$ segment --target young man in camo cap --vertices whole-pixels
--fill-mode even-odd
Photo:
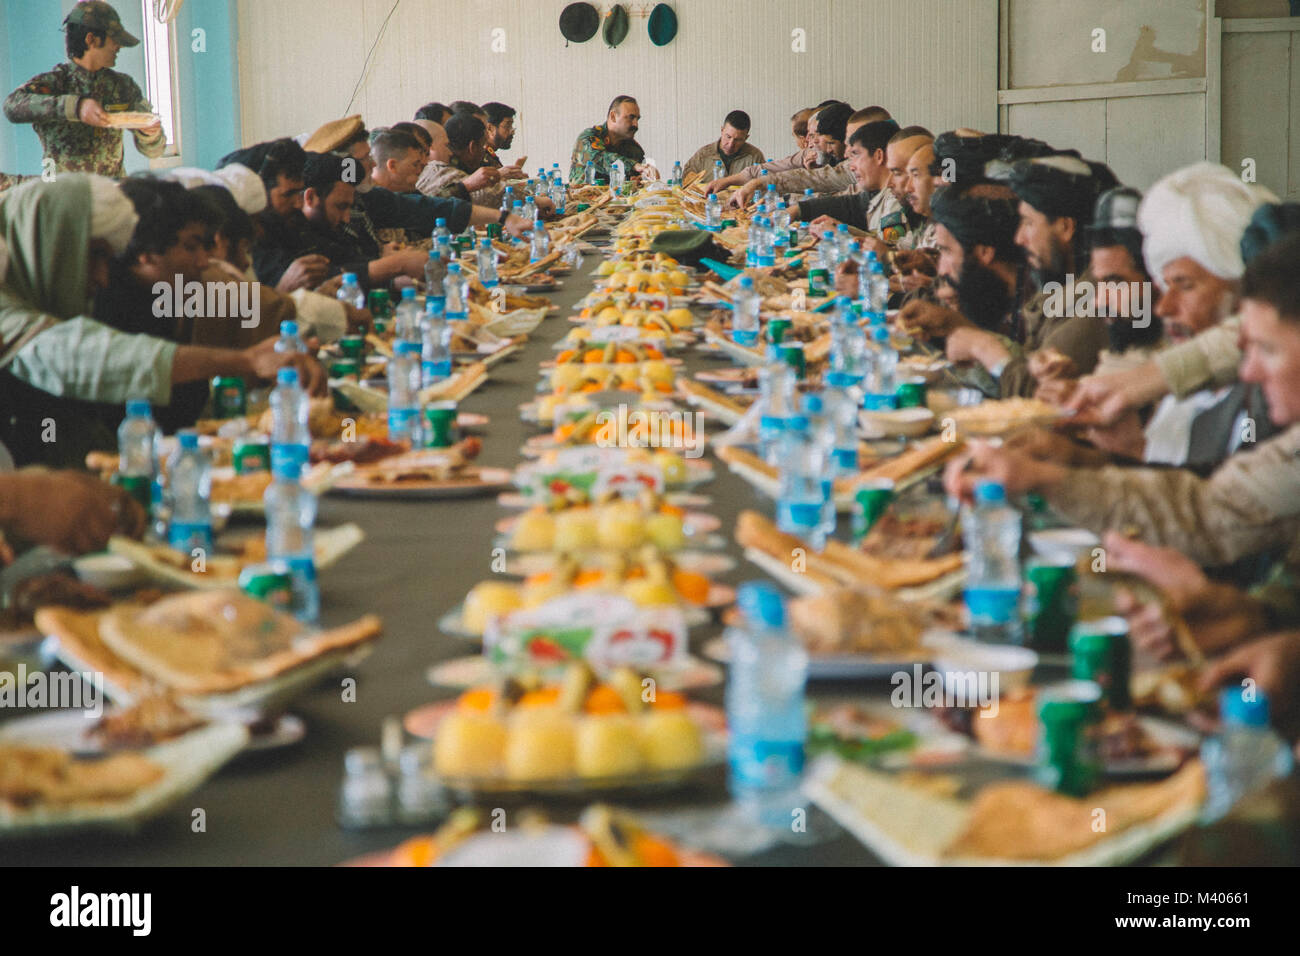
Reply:
[[[101,0],[89,0],[75,6],[65,20],[68,61],[28,81],[8,96],[4,103],[4,114],[13,123],[32,123],[41,142],[47,164],[52,161],[53,172],[70,171],[90,172],[114,178],[124,177],[122,129],[110,126],[113,113],[128,112],[152,113],[152,108],[131,76],[112,70],[119,48],[137,46],[140,40],[126,32],[114,7]],[[132,132],[138,150],[148,158],[160,157],[167,146],[161,123],[156,121]]]

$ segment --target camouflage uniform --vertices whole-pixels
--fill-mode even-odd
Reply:
[[[621,158],[624,162],[626,178],[631,179],[635,174],[634,166],[645,161],[645,151],[634,139],[614,143],[605,123],[584,130],[577,139],[572,153],[569,180],[570,184],[581,185],[585,182],[585,169],[588,161],[594,164],[599,182],[608,183],[613,162]]]
[[[921,218],[919,224],[909,229],[903,237],[899,239],[896,247],[900,250],[936,250],[937,242],[935,234],[937,224],[930,218]],[[909,227],[913,226],[911,219],[909,219]]]
[[[1075,315],[1048,316],[1044,311],[1048,296],[1040,290],[1021,308],[1020,317],[1023,334],[1020,354],[1014,354],[999,376],[1000,392],[1003,397],[1031,396],[1037,388],[1037,382],[1028,370],[1028,355],[1038,349],[1053,348],[1072,359],[1080,374],[1089,374],[1095,369],[1099,355],[1109,344],[1106,321],[1100,318]],[[1081,286],[1096,282],[1089,270],[1075,281]]]
[[[78,118],[79,103],[86,98],[97,100],[106,112],[153,112],[133,78],[108,68],[91,72],[72,62],[64,62],[49,72],[34,77],[9,95],[4,103],[4,115],[13,123],[32,123],[43,147],[45,157],[54,161],[56,171],[74,171],[95,173],[113,178],[124,177],[122,130],[85,125]],[[166,147],[165,133],[161,129],[149,136],[138,130],[132,131],[138,150],[147,157],[161,157]]]
[[[813,169],[798,168],[771,176],[770,180],[776,184],[777,192],[782,194],[791,193],[802,195],[805,189],[812,188],[815,194],[846,193],[858,190],[857,182],[845,161],[835,166],[826,166]]]
[[[461,183],[467,174],[454,165],[436,160],[431,160],[422,172],[416,184],[417,191],[424,195],[454,198],[465,200],[470,198],[468,192]]]
[[[746,167],[738,171],[743,183],[762,175],[766,172],[770,175],[805,168],[803,162],[806,150],[799,149],[789,156]]]

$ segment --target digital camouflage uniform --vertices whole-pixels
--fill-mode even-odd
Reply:
[[[614,143],[606,125],[602,124],[584,130],[577,139],[572,153],[569,180],[570,184],[581,185],[585,182],[585,169],[588,162],[594,163],[598,180],[603,183],[608,183],[612,165],[616,160],[623,159],[626,177],[630,180],[635,174],[634,166],[645,161],[645,151],[634,139]]]
[[[48,72],[34,77],[9,95],[4,103],[4,115],[13,123],[32,123],[42,144],[45,157],[54,161],[55,171],[89,172],[120,179],[126,174],[123,163],[123,130],[95,127],[82,123],[78,118],[79,103],[86,98],[97,100],[106,112],[153,112],[133,78],[108,68],[91,72],[72,62],[63,62]],[[149,136],[138,130],[132,131],[138,151],[150,158],[162,156],[166,146],[165,133],[161,129]]]

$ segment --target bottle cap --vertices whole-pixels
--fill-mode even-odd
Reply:
[[[747,275],[742,275],[739,280],[739,286],[743,289],[753,289],[753,278]]]
[[[491,249],[491,239],[485,238],[480,241],[480,248],[485,249]]]
[[[447,226],[447,221],[445,218],[439,217],[435,219],[435,227],[442,228]]]
[[[276,380],[278,385],[297,385],[299,381],[297,369],[290,367],[282,367],[277,372]]]
[[[345,272],[343,275],[342,280],[344,284],[357,284],[357,274],[352,272]]]
[[[855,254],[861,252],[861,243],[855,240],[850,243],[849,248],[850,252]]]
[[[1240,686],[1230,686],[1222,689],[1219,698],[1220,717],[1224,723],[1230,726],[1265,727],[1269,726],[1270,712],[1269,700],[1265,692],[1256,688],[1247,693],[1246,689]]]
[[[774,628],[784,627],[786,618],[784,601],[779,591],[772,585],[764,581],[750,581],[741,585],[738,591],[738,605],[742,613],[751,624]]]
[[[873,341],[884,343],[889,341],[889,331],[887,327],[883,326],[874,326],[872,330]]]
[[[151,415],[151,404],[148,399],[138,398],[127,399],[126,406],[126,414],[130,416],[147,416]]]
[[[804,395],[804,412],[807,414],[821,414],[824,410],[824,401],[822,395],[818,393],[808,393]]]
[[[197,431],[193,429],[184,429],[178,432],[178,436],[179,444],[182,449],[189,450],[197,449],[199,446],[199,436]]]
[[[283,320],[280,325],[280,333],[284,336],[296,336],[298,333],[298,323],[294,320]]]
[[[406,287],[401,290],[401,299],[404,301],[413,300],[415,299],[416,291],[414,287]]]
[[[998,504],[1005,503],[1007,499],[1005,487],[999,482],[991,480],[981,480],[976,484],[974,492],[975,500],[977,504]]]
[[[515,207],[522,208],[524,203],[520,200],[514,200],[512,204],[512,208]]]

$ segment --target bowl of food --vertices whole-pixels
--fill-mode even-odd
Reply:
[[[932,665],[943,677],[945,687],[951,694],[960,690],[970,691],[971,685],[970,675],[975,675],[977,688],[982,679],[997,695],[1028,686],[1031,673],[1038,663],[1039,655],[1031,649],[1007,644],[988,644],[961,637],[950,631],[931,630],[922,637],[922,644],[932,650]],[[997,684],[993,685],[993,675],[997,675]]]
[[[101,552],[80,557],[72,563],[78,577],[86,583],[107,591],[121,590],[133,586],[139,582],[142,576],[140,568],[127,556],[109,552]]]

